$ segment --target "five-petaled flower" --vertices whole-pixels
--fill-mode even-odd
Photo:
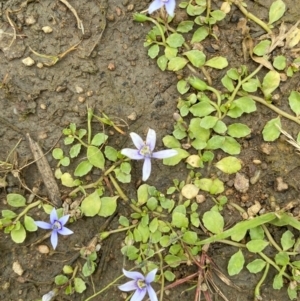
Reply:
[[[140,301],[143,299],[147,292],[151,301],[157,301],[158,299],[156,294],[154,290],[151,286],[150,283],[154,281],[157,270],[158,269],[155,269],[150,272],[145,276],[138,272],[134,272],[127,271],[123,269],[123,272],[126,277],[134,279],[124,284],[119,286],[118,288],[123,291],[130,291],[135,290],[135,292],[132,297],[130,301]]]
[[[66,215],[60,218],[58,218],[55,208],[54,207],[50,214],[50,223],[48,223],[41,221],[35,221],[35,224],[39,227],[43,229],[45,229],[52,230],[51,237],[51,243],[54,249],[56,248],[58,241],[58,234],[64,235],[68,235],[73,234],[73,231],[63,226],[68,222],[69,216],[70,215]]]
[[[151,158],[155,158],[160,159],[168,158],[177,155],[177,151],[172,149],[153,152],[156,142],[156,133],[153,129],[149,129],[147,135],[145,143],[138,134],[132,132],[130,135],[134,144],[137,149],[132,149],[126,148],[121,150],[121,154],[125,155],[131,159],[138,160],[144,160],[143,169],[143,176],[142,178],[145,182],[149,177],[151,173]]]
[[[149,7],[148,11],[150,15],[151,14],[156,10],[164,6],[165,6],[166,10],[168,14],[169,15],[173,17],[174,15],[175,7],[176,5],[175,0],[154,0]]]

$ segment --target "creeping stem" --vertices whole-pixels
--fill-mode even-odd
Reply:
[[[257,284],[255,288],[254,295],[255,296],[255,300],[261,300],[260,289],[261,286],[266,278],[266,277],[268,273],[270,264],[268,263],[267,263],[263,274],[261,278]]]
[[[43,203],[41,201],[37,201],[27,206],[17,217],[14,221],[14,223],[16,222],[23,216],[31,209]]]

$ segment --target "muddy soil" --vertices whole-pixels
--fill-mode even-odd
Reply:
[[[17,148],[18,162],[14,162],[20,168],[33,159],[27,141],[23,135],[28,132],[41,145],[44,153],[56,145],[63,147],[61,136],[62,129],[72,122],[79,127],[85,127],[87,105],[110,116],[124,119],[128,125],[127,132],[135,131],[144,136],[149,126],[157,131],[158,148],[162,148],[161,138],[173,130],[173,114],[176,110],[178,94],[176,87],[177,77],[171,72],[161,72],[153,61],[148,58],[143,42],[150,25],[146,23],[136,23],[132,21],[132,12],[145,10],[151,1],[127,0],[70,1],[83,23],[84,31],[78,28],[74,15],[61,1],[9,0],[0,2],[0,80],[1,84],[0,95],[0,160],[4,161],[21,138]],[[8,234],[0,232],[0,249],[2,260],[0,266],[0,299],[18,301],[38,300],[54,287],[53,280],[65,264],[84,263],[77,255],[79,248],[86,245],[98,232],[105,219],[97,217],[80,219],[69,227],[77,234],[61,238],[56,251],[49,254],[41,254],[34,243],[42,237],[41,231],[30,233],[23,244],[18,245],[12,242]],[[300,177],[300,157],[295,154],[295,150],[282,139],[275,143],[265,145],[261,136],[263,125],[276,114],[259,105],[258,111],[240,120],[252,129],[251,137],[242,141],[243,150],[240,157],[244,163],[242,172],[250,178],[260,172],[259,180],[243,195],[232,187],[233,177],[219,175],[227,184],[227,196],[243,207],[248,207],[258,200],[267,212],[273,209],[270,199],[274,198],[278,206],[282,207],[290,201],[298,200]],[[87,290],[83,293],[70,296],[58,295],[55,300],[84,300],[119,276],[124,265],[128,266],[120,251],[124,235],[116,234],[105,241],[100,250],[97,271],[87,281]],[[244,64],[241,43],[242,37],[236,28],[238,19],[244,16],[235,9],[219,26],[220,36],[218,52],[213,53],[209,43],[217,43],[213,39],[207,41],[205,47],[209,56],[220,55],[227,57],[231,68]],[[226,285],[215,276],[216,284],[230,300],[253,300],[253,291],[259,277],[245,271],[230,279],[241,288],[241,292]],[[151,176],[148,182],[164,192],[174,177],[184,181],[186,171],[183,165],[173,168],[154,162]],[[47,193],[35,164],[21,170],[20,177],[29,188],[38,187],[38,194],[46,197]],[[216,244],[210,247],[209,254],[225,275],[228,258],[237,251],[233,247]],[[7,175],[7,188],[0,188],[0,209],[6,209],[6,194],[13,192],[29,195],[11,173]],[[273,270],[262,288],[263,300],[285,301],[289,300],[285,290],[276,291],[272,289]],[[185,290],[190,286],[184,285],[171,290],[164,300],[194,300],[194,291]],[[245,1],[252,13],[266,20],[271,1],[250,1]],[[141,162],[134,162],[131,188],[127,185],[125,189],[129,197],[134,197],[136,188],[141,179]],[[287,23],[299,20],[300,1],[286,1],[288,10],[284,18]],[[116,285],[94,300],[125,300]],[[287,84],[283,84],[278,92],[286,100],[289,91],[299,89],[299,74]],[[110,129],[108,133],[115,147],[120,149],[131,141]],[[241,218],[235,211],[228,207],[225,211],[226,222],[230,226]],[[196,270],[194,266],[177,268],[176,275],[183,277]],[[283,119],[284,126],[292,134],[298,134],[300,127]],[[216,88],[221,88],[220,82],[223,72],[211,72]],[[14,262],[19,262],[25,272],[18,276],[12,269]],[[51,59],[35,55],[33,51],[44,55],[61,56],[55,65]],[[282,178],[289,188],[279,192],[277,177]],[[120,202],[118,214],[130,214],[130,210]],[[26,67],[22,60],[30,56],[36,64]],[[49,152],[46,157],[53,169],[56,163]],[[38,220],[47,218],[37,210],[33,219]],[[118,226],[117,215],[108,226],[112,229]],[[13,42],[13,30],[8,17],[15,26],[17,37]],[[251,23],[251,33],[257,32],[261,29]],[[212,206],[209,200],[202,208],[203,212]],[[50,26],[52,33],[44,33],[44,26]],[[60,187],[62,196],[69,192],[65,187]],[[280,237],[278,230],[272,229],[273,237]],[[98,123],[93,123],[95,130],[103,130]],[[298,216],[300,204],[294,208],[294,214]],[[253,160],[261,160],[261,165],[254,164]],[[220,5],[223,1],[214,1],[213,5]],[[287,104],[281,103],[284,109],[289,110]],[[42,243],[50,245],[50,241],[46,239]],[[68,51],[73,45],[77,45],[73,51]]]

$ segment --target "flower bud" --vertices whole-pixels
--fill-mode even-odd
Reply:
[[[106,231],[107,232],[103,232],[99,234],[99,236],[100,240],[103,240],[107,238],[110,234],[110,232]]]
[[[133,16],[133,20],[139,22],[144,22],[149,20],[149,16],[148,18],[146,15],[138,13],[134,13]]]
[[[207,84],[203,81],[198,78],[199,77],[192,76],[190,77],[189,77],[188,81],[191,86],[200,91],[205,91],[207,88]]]

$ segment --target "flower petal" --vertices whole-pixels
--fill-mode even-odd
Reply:
[[[158,301],[158,300],[157,296],[153,288],[149,285],[147,285],[147,290],[149,297],[150,301]]]
[[[149,129],[147,135],[146,139],[146,143],[150,148],[151,151],[153,151],[155,147],[156,141],[156,133],[153,129]]]
[[[64,215],[66,216],[62,216],[59,220],[59,221],[63,227],[65,224],[66,224],[69,218],[69,215]]]
[[[134,144],[137,149],[141,149],[145,144],[142,138],[137,134],[133,132],[131,133],[130,134],[131,138]]]
[[[125,155],[126,156],[131,159],[135,160],[139,160],[144,159],[144,156],[140,155],[138,150],[134,149],[133,149],[126,148],[121,150],[121,154]]]
[[[35,223],[39,228],[46,229],[52,229],[52,224],[41,221],[35,221]]]
[[[148,9],[149,14],[151,14],[156,10],[160,8],[164,5],[163,1],[159,0],[155,0],[155,1],[151,3]]]
[[[162,159],[172,157],[178,154],[179,153],[175,150],[171,149],[167,150],[164,150],[152,153],[152,157],[158,159]]]
[[[141,301],[144,297],[145,296],[147,291],[146,287],[142,289],[137,289],[131,298],[131,300],[129,301]]]
[[[53,249],[56,249],[58,241],[58,235],[56,230],[53,230],[51,236],[51,242]]]
[[[142,180],[145,181],[148,179],[151,173],[151,159],[149,158],[145,158],[143,166],[143,171]]]
[[[174,15],[175,7],[176,5],[175,0],[169,0],[165,5],[166,10],[169,15],[173,17]]]
[[[64,235],[69,235],[75,233],[73,231],[65,227],[61,228],[63,229],[57,230],[57,231],[59,234]]]
[[[123,273],[126,277],[136,280],[134,281],[141,279],[139,280],[144,280],[145,278],[140,272],[132,271],[128,271],[124,269],[123,268]]]
[[[123,291],[127,291],[125,292],[129,291],[136,290],[138,289],[137,283],[136,285],[136,280],[132,280],[122,285],[118,286],[119,289]]]
[[[154,281],[155,277],[156,274],[158,269],[155,269],[151,271],[146,275],[145,280],[146,284],[149,284]]]
[[[57,219],[58,221],[58,218],[57,213],[55,208],[54,207],[50,214],[50,221],[52,225]]]

